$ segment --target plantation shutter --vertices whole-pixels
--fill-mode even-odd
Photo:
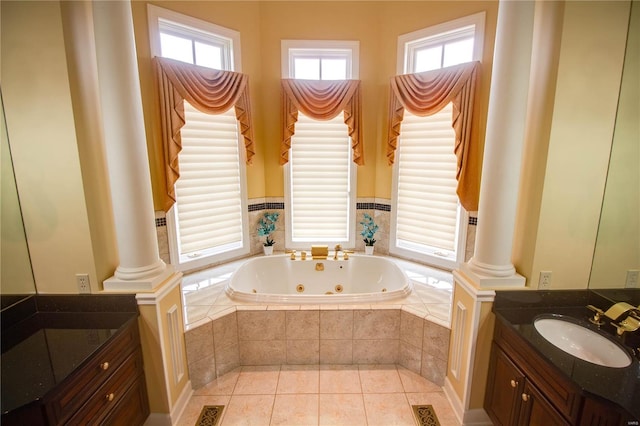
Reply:
[[[349,239],[348,231],[350,200],[350,171],[351,151],[347,128],[342,113],[330,120],[322,121],[314,120],[300,113],[296,125],[296,133],[292,136],[289,162],[291,169],[291,205],[292,241],[345,241]]]
[[[203,250],[221,252],[242,246],[242,204],[237,122],[233,108],[222,114],[216,115],[202,113],[185,101],[185,110],[186,124],[181,128],[182,148],[179,157],[180,178],[176,181],[177,215],[179,233],[178,238],[180,254],[191,258],[199,257]]]
[[[405,111],[398,147],[399,160],[397,198],[397,223],[396,234],[397,244],[406,248],[430,247],[453,252],[456,247],[456,231],[458,204],[456,193],[457,181],[455,175],[457,158],[454,153],[455,133],[451,125],[452,105],[450,102],[442,111],[427,117],[419,117]],[[445,252],[434,254],[446,255],[450,254]]]

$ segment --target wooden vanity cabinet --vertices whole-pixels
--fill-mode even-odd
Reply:
[[[494,424],[504,426],[542,425],[546,426],[567,425],[590,426],[616,426],[627,425],[628,418],[621,414],[611,403],[583,397],[578,386],[549,366],[548,362],[531,349],[525,341],[512,329],[497,320],[490,361],[484,407]]]
[[[84,368],[75,373],[61,389],[57,396],[46,405],[51,424],[108,424],[133,426],[142,424],[148,416],[149,409],[137,321],[132,321],[120,333],[89,359]]]
[[[538,389],[498,346],[493,343],[489,374],[489,384],[486,397],[485,407],[494,424],[503,426],[514,425],[540,425],[551,426],[569,425]]]
[[[15,410],[2,416],[2,426],[25,425],[33,426],[46,425],[122,425],[133,426],[142,425],[150,413],[143,367],[143,362],[137,318],[133,318],[120,328],[116,334],[100,348],[83,362],[81,366],[70,374],[42,398],[24,407]]]

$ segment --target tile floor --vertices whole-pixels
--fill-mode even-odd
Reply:
[[[280,366],[244,366],[226,374],[194,392],[176,425],[194,426],[204,405],[225,405],[220,425],[290,425],[295,426],[318,425],[382,425],[416,425],[411,405],[432,405],[442,426],[459,425],[448,401],[441,388],[407,369],[393,365],[284,365]]]

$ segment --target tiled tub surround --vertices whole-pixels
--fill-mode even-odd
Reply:
[[[182,284],[186,329],[185,338],[190,377],[193,387],[197,389],[239,366],[271,365],[398,364],[442,386],[446,372],[450,331],[450,308],[452,292],[452,279],[450,273],[395,259],[413,282],[414,290],[409,296],[387,302],[362,305],[256,305],[238,303],[229,299],[224,291],[226,282],[240,262],[235,262],[185,276]]]

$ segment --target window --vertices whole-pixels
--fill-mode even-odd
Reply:
[[[167,221],[171,261],[179,270],[195,269],[214,262],[226,260],[249,252],[249,238],[246,230],[247,216],[244,149],[242,147],[234,109],[218,115],[202,113],[185,101],[185,115],[186,123],[181,130],[182,150],[178,156],[180,176],[175,185],[176,202],[167,215]],[[152,54],[215,69],[239,71],[239,33],[190,17],[149,5],[148,10]]]
[[[429,117],[418,117],[405,110],[393,172],[393,201],[390,252],[406,257],[417,258],[427,263],[447,269],[453,269],[464,260],[468,215],[460,205],[456,192],[456,157],[454,153],[455,134],[451,124],[452,108],[450,104],[441,111]],[[483,38],[484,12],[399,37],[398,46],[398,73],[419,73],[480,59]]]
[[[305,249],[313,242],[321,242],[329,245],[339,243],[349,247],[355,246],[355,186],[356,168],[352,160],[351,142],[342,112],[332,120],[322,121],[316,120],[299,113],[291,143],[289,161],[285,166],[285,203],[287,211],[285,216],[287,247]],[[282,62],[283,78],[319,80],[335,80],[356,79],[358,75],[358,42],[320,41],[282,41]]]

